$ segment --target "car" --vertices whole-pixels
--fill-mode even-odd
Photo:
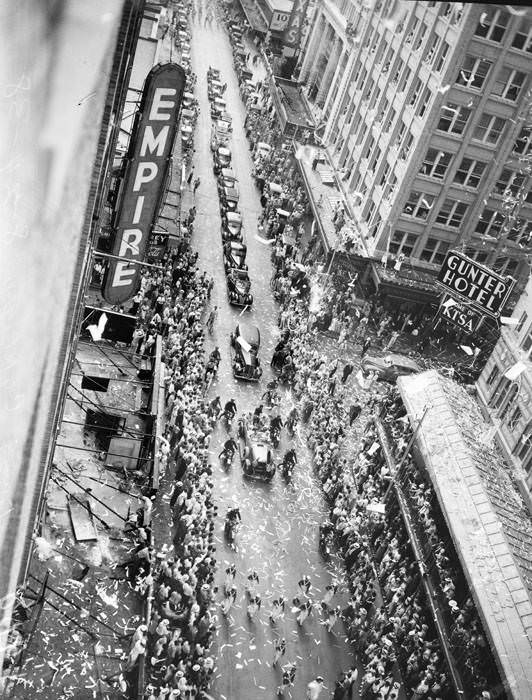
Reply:
[[[210,66],[207,72],[207,80],[209,81],[214,80],[218,80],[219,81],[221,76],[220,71],[221,70],[211,67]]]
[[[195,101],[193,93],[189,92],[185,92],[183,93],[182,102],[182,108],[185,109],[191,109],[193,106]]]
[[[211,108],[210,110],[212,119],[217,119],[221,117],[224,112],[226,112],[227,106],[225,100],[220,97],[215,97],[211,102]]]
[[[231,168],[223,168],[218,175],[218,180],[217,185],[219,191],[225,187],[234,187],[237,182],[236,176]]]
[[[238,188],[236,184],[232,187],[226,187],[222,188],[219,192],[220,203],[220,207],[222,214],[237,211],[238,207],[239,197],[239,192]]]
[[[397,354],[389,354],[383,357],[369,356],[364,358],[361,365],[362,370],[367,373],[372,371],[377,372],[377,378],[382,381],[395,382],[399,376],[404,376],[417,373],[422,371],[420,366],[413,360],[408,357]]]
[[[237,241],[241,243],[243,242],[242,219],[240,212],[236,211],[227,211],[222,218],[222,222],[221,233],[223,241]]]
[[[226,146],[218,146],[214,153],[214,164],[213,166],[214,174],[217,175],[221,172],[222,169],[230,167],[231,163],[232,155],[230,149]]]
[[[258,433],[252,430],[246,418],[242,418],[239,422],[239,427],[238,431],[239,439],[239,453],[242,468],[245,476],[255,479],[270,482],[275,474],[276,469],[271,449],[264,435]]]
[[[223,85],[220,81],[216,80],[210,80],[208,83],[208,98],[211,102],[215,100],[215,98],[221,98],[223,93]]]
[[[235,268],[228,268],[226,277],[227,290],[230,304],[242,307],[250,307],[253,302],[253,296],[250,292],[251,284],[247,271]]]
[[[223,251],[224,261],[224,268],[227,274],[229,269],[233,268],[236,269],[247,270],[246,257],[247,249],[246,245],[238,241],[227,241],[224,245]]]
[[[238,323],[235,330],[230,337],[231,364],[234,376],[240,380],[258,382],[262,373],[258,356],[260,345],[260,332],[258,327],[250,324]]]
[[[193,129],[192,127],[185,124],[184,123],[181,127],[181,137],[183,145],[185,146],[190,143],[191,143],[193,136]]]

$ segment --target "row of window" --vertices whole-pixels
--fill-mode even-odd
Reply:
[[[480,16],[480,20],[475,31],[475,35],[499,43],[503,40],[510,20],[510,13],[496,6],[490,7],[484,5],[485,9]],[[523,18],[520,23],[511,43],[512,47],[522,51],[532,52],[532,21],[528,18]]]
[[[482,89],[491,69],[493,63],[486,59],[467,54],[465,58],[462,66],[459,71],[455,83],[469,88]],[[526,73],[507,66],[502,66],[499,71],[490,92],[491,95],[495,95],[512,102],[517,100],[526,80]]]
[[[419,259],[425,262],[440,265],[442,264],[448,251],[454,244],[429,236],[424,247],[419,254]],[[391,237],[389,245],[389,252],[395,256],[402,254],[406,257],[410,257],[418,241],[418,236],[412,233],[401,230],[395,230]],[[491,267],[500,274],[512,276],[515,275],[519,266],[519,260],[504,255],[496,258]],[[466,249],[466,254],[481,263],[486,263],[489,256],[487,252],[481,251],[475,251],[471,249]]]
[[[428,148],[419,173],[435,179],[444,180],[454,155],[434,148]],[[454,183],[473,189],[477,189],[488,164],[465,156],[458,167],[453,179]],[[509,196],[518,197],[527,178],[526,173],[514,171],[508,168],[504,168],[494,186],[491,195]],[[532,203],[532,192],[527,190],[526,201]]]

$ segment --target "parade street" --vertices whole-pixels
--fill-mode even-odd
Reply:
[[[217,635],[218,667],[212,689],[213,696],[221,699],[273,697],[281,679],[280,664],[291,661],[298,665],[293,697],[301,697],[307,684],[319,673],[329,689],[340,674],[354,663],[340,620],[331,634],[326,631],[319,605],[327,585],[343,577],[336,564],[325,564],[318,552],[318,526],[326,517],[319,486],[313,476],[306,445],[301,433],[297,433],[290,445],[284,430],[275,458],[279,462],[289,446],[294,446],[299,459],[292,484],[286,485],[279,470],[271,484],[245,480],[237,457],[227,472],[218,462],[217,456],[228,436],[221,422],[212,436],[210,451],[215,476],[214,495],[218,508],[217,534],[218,584],[220,602],[226,566],[235,563],[238,597],[227,618],[219,615],[220,628]],[[192,67],[197,76],[196,96],[201,110],[197,124],[194,175],[202,180],[194,200],[197,215],[192,244],[199,253],[198,265],[216,280],[210,304],[220,309],[213,333],[205,346],[208,353],[217,344],[222,356],[217,378],[211,388],[208,399],[220,395],[222,404],[235,397],[239,415],[254,410],[260,403],[267,384],[273,377],[269,364],[279,333],[277,324],[278,310],[270,291],[271,249],[257,237],[257,219],[261,210],[258,191],[251,176],[252,163],[243,127],[245,109],[240,97],[228,38],[223,26],[206,27],[197,22],[192,25]],[[233,133],[230,145],[233,155],[233,169],[238,179],[248,263],[254,301],[252,309],[242,312],[228,303],[224,275],[218,199],[210,149],[210,122],[206,75],[209,65],[216,65],[228,87],[224,96],[233,121]],[[260,356],[264,372],[260,383],[244,383],[233,378],[230,364],[229,337],[239,319],[257,325],[261,334]],[[300,628],[297,624],[292,603],[293,597],[300,596],[297,583],[306,574],[311,580],[310,597],[314,603],[313,613]],[[252,621],[247,617],[245,584],[252,569],[258,573],[262,607]],[[223,518],[228,508],[239,506],[242,516],[242,525],[236,536],[236,552],[223,539]],[[272,626],[268,618],[273,600],[280,596],[287,598],[285,619]],[[286,654],[275,671],[271,666],[274,654],[274,639],[286,638]],[[290,389],[282,389],[281,414],[285,417],[293,406]],[[346,596],[341,585],[335,603],[345,603]]]

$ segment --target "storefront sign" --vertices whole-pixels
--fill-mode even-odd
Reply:
[[[309,0],[294,0],[292,11],[288,23],[287,27],[283,35],[283,43],[285,47],[284,55],[294,55],[300,43],[303,26],[305,19]]]
[[[185,83],[185,74],[182,68],[176,64],[170,63],[154,67],[146,79],[140,107],[135,120],[128,153],[126,170],[121,188],[119,213],[117,218],[116,233],[112,255],[136,261],[144,261],[150,235],[160,206],[166,183],[171,154],[176,134],[181,100]],[[122,260],[111,260],[104,279],[102,291],[105,300],[112,304],[123,303],[135,295],[140,283],[140,265]]]
[[[437,317],[442,319],[450,323],[468,333],[474,333],[479,327],[483,317],[475,310],[456,300],[451,297],[447,297],[443,302],[440,307]]]
[[[288,23],[290,17],[290,13],[284,12],[278,10],[274,10],[270,24],[270,31],[281,31],[285,29]]]
[[[503,277],[484,266],[456,251],[449,251],[438,276],[438,282],[454,295],[461,297],[485,313],[493,317],[498,318],[515,283],[513,279]]]

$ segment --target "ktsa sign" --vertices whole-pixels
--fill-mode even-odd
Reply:
[[[140,107],[132,132],[125,175],[121,191],[115,238],[112,253],[122,260],[111,260],[102,284],[102,292],[105,300],[112,304],[123,303],[136,294],[140,283],[140,263],[144,260],[151,232],[160,207],[166,184],[170,159],[176,135],[180,105],[185,84],[185,74],[182,68],[175,64],[165,64],[153,68],[146,80]]]
[[[449,251],[445,259],[438,276],[438,282],[448,290],[452,295],[456,295],[467,301],[472,305],[494,318],[498,318],[515,283],[512,278],[506,278],[460,253],[455,251]]]

